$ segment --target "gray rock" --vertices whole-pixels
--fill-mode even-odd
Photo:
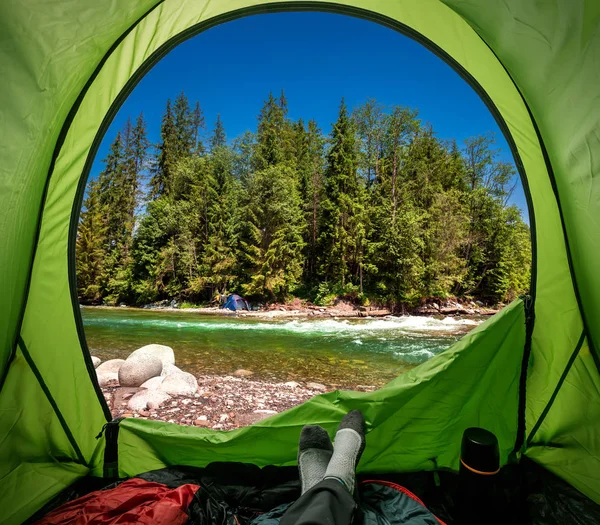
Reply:
[[[96,369],[97,373],[117,373],[122,365],[126,361],[122,359],[111,359],[113,360],[108,360],[100,364]]]
[[[174,353],[172,348],[164,345],[155,344],[151,344],[140,348],[134,351],[128,358],[128,359],[134,356],[136,357],[140,355],[149,355],[159,359],[164,366],[168,364],[175,365],[175,358]]]
[[[248,370],[243,369],[239,369],[234,372],[233,375],[237,377],[249,377],[253,375],[253,372]]]
[[[296,388],[300,386],[300,384],[294,381],[291,381],[284,383],[284,386],[291,388]]]
[[[132,353],[119,369],[118,375],[120,386],[135,387],[140,386],[149,379],[160,375],[162,371],[163,365],[160,359],[152,355],[143,353],[135,355]]]
[[[172,398],[167,393],[157,390],[151,390],[145,389],[137,393],[129,400],[128,405],[129,409],[135,411],[146,410],[147,408],[156,409],[163,403]]]
[[[306,386],[307,388],[313,390],[320,391],[322,392],[326,390],[326,386],[319,383],[314,382],[310,382],[306,384]]]
[[[155,389],[159,388],[159,387],[162,382],[164,378],[163,376],[158,376],[150,379],[146,381],[139,387],[143,388],[150,389]]]
[[[196,378],[191,374],[184,372],[178,372],[180,373],[175,373],[165,376],[162,382],[158,388],[161,391],[174,395],[192,395],[197,392],[198,386]]]
[[[101,359],[95,356],[91,356],[91,359],[95,369],[96,368],[101,364]]]
[[[110,381],[114,381],[118,382],[118,372],[99,372],[96,368],[98,383],[100,387],[106,387]]]
[[[163,368],[161,373],[160,375],[164,377],[165,376],[172,374],[179,373],[183,373],[183,371],[179,368],[173,364],[163,364]]]

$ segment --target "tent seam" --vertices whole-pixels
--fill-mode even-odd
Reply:
[[[57,417],[65,434],[74,450],[78,458],[78,462],[83,464],[89,468],[89,464],[84,457],[70,429],[50,391],[33,360],[20,334],[18,340],[18,344],[28,365],[36,378],[45,395]]]
[[[580,351],[587,336],[584,329],[574,350],[549,400],[529,435],[526,441],[526,446],[530,445],[536,433],[542,425],[561,389],[563,384],[575,361],[578,356]]]

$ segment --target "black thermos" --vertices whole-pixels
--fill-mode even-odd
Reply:
[[[482,428],[473,427],[465,430],[462,438],[459,477],[459,492],[458,497],[460,524],[466,525],[490,523],[496,523],[498,515],[495,508],[495,494],[497,475],[500,470],[500,464],[498,440],[494,434]]]

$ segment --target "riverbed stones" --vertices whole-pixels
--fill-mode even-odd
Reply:
[[[156,389],[160,386],[163,381],[164,377],[162,376],[158,376],[147,380],[141,386],[141,388],[151,389]]]
[[[242,369],[238,369],[232,374],[236,377],[249,377],[253,375],[253,372],[249,370]]]
[[[319,383],[314,382],[310,382],[306,384],[306,387],[311,390],[319,391],[320,392],[324,392],[326,389],[325,385],[323,385]]]
[[[142,347],[136,350],[130,355],[128,359],[142,355],[148,355],[157,358],[162,362],[163,366],[170,364],[171,365],[175,365],[175,359],[174,352],[172,348],[164,345],[156,344],[151,344]]]
[[[94,366],[94,368],[97,368],[101,363],[101,359],[96,356],[91,356],[91,359]]]
[[[137,354],[134,352],[126,360],[119,369],[118,376],[120,386],[136,387],[140,386],[149,379],[161,374],[163,367],[162,361],[157,357],[149,353],[141,353]]]
[[[113,359],[105,361],[95,368],[98,374],[109,373],[117,373],[122,365],[126,361],[123,359]]]
[[[196,393],[198,388],[198,384],[196,378],[191,374],[183,372],[166,375],[158,388],[158,389],[172,395],[192,395]]]
[[[165,392],[158,390],[150,390],[146,389],[138,392],[128,401],[128,409],[136,411],[140,411],[148,409],[155,409],[161,406],[165,402],[171,399],[171,396]]]
[[[294,389],[299,387],[301,385],[297,382],[293,381],[289,381],[285,383],[284,382],[284,386]]]

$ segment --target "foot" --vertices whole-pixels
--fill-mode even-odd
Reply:
[[[356,479],[355,473],[356,467],[364,450],[366,442],[365,437],[365,421],[362,413],[358,410],[354,410],[345,415],[339,426],[335,439],[334,451],[325,474],[325,479],[330,478],[339,480],[348,489],[351,494],[354,494]]]
[[[328,434],[326,430],[319,426],[313,425],[306,425],[302,430],[299,441],[298,464],[300,477],[302,485],[302,494],[324,479],[325,473],[333,453],[333,447]]]

